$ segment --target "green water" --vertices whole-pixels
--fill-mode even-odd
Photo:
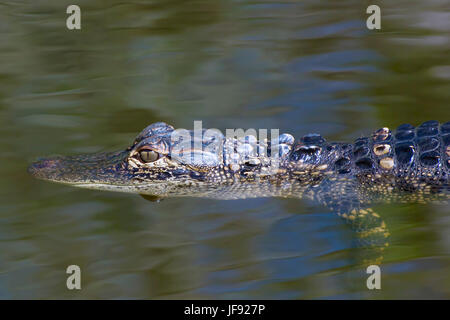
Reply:
[[[422,205],[383,205],[376,209],[385,220],[392,235],[382,263],[382,290],[367,290],[364,272],[356,266],[351,232],[334,213],[300,200],[264,199],[217,201],[201,199],[169,199],[154,204],[134,195],[83,190],[35,180],[25,172],[29,163],[40,156],[114,150],[126,147],[147,124],[162,120],[177,127],[192,128],[194,120],[202,120],[205,128],[278,128],[295,136],[318,131],[329,140],[351,140],[382,126],[394,127],[405,122],[415,124],[432,119],[449,122],[450,68],[450,18],[446,1],[378,1],[382,14],[382,30],[368,30],[365,25],[367,1],[215,1],[211,0],[119,1],[76,1],[82,12],[82,30],[69,31],[66,27],[66,7],[74,1],[0,1],[0,158],[0,298],[66,299],[77,298],[143,298],[164,299],[187,298],[291,298],[450,298],[450,211],[448,206]],[[75,263],[82,269],[82,290],[66,289],[66,267]]]

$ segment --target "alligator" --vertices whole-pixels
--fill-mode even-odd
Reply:
[[[218,130],[189,131],[177,129],[163,122],[154,123],[148,126],[139,134],[128,148],[122,151],[89,155],[59,156],[41,159],[30,165],[28,171],[37,178],[84,188],[135,193],[140,194],[150,200],[183,196],[222,199],[238,199],[262,197],[307,198],[325,206],[346,220],[362,239],[376,239],[377,247],[387,246],[387,239],[389,233],[383,220],[372,208],[375,204],[389,202],[411,203],[448,202],[450,198],[449,185],[450,159],[450,121],[443,124],[433,120],[415,127],[409,124],[400,125],[395,132],[386,127],[375,131],[371,136],[357,138],[354,143],[328,142],[319,134],[308,134],[296,140],[292,135],[285,133],[274,139],[257,139],[255,135],[245,134],[224,137]]]

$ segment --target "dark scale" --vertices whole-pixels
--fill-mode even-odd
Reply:
[[[356,139],[354,145],[352,156],[353,163],[356,170],[366,172],[371,171],[374,167],[374,161],[371,157],[371,151],[370,153],[371,143],[372,139],[378,139],[378,135],[382,135],[386,138],[389,136],[381,129],[375,132],[371,140],[367,137]]]
[[[366,146],[361,146],[357,148],[356,148],[353,153],[355,158],[357,158],[358,159],[368,155],[370,151],[370,149]]]
[[[403,124],[398,127],[396,131],[395,138],[398,141],[403,141],[410,140],[414,139],[415,135],[415,127],[409,124]]]
[[[319,155],[322,148],[318,146],[314,145],[304,145],[300,143],[299,143],[294,147],[294,151],[291,154],[290,159],[296,161],[301,160],[305,160],[307,161],[316,159]]]
[[[417,135],[417,145],[419,153],[419,157],[420,163],[425,167],[424,171],[431,167],[438,167],[440,162],[440,140],[438,136],[439,132],[439,123],[436,121],[427,121],[418,126],[416,131]]]
[[[350,144],[342,144],[341,147],[343,151],[347,151],[352,149],[352,145]]]
[[[332,168],[339,174],[341,175],[350,173],[352,168],[352,163],[351,159],[353,158],[353,145],[346,143],[339,143],[333,142],[328,145],[325,149],[329,156],[331,154],[330,160],[333,164]]]
[[[422,137],[435,136],[437,135],[439,130],[438,129],[439,123],[436,121],[430,121],[422,123],[418,128],[417,126],[417,135],[419,138]]]
[[[412,140],[415,136],[415,131],[413,130],[408,130],[404,131],[400,131],[396,133],[395,138],[400,141],[403,140]]]
[[[396,130],[397,132],[400,131],[408,131],[413,130],[416,128],[413,125],[409,124],[402,124],[398,126]]]
[[[441,125],[441,133],[444,134],[450,133],[450,122],[447,122]]]
[[[358,168],[365,171],[365,170],[369,170],[373,169],[373,160],[369,158],[363,158],[356,160],[355,165]]]
[[[342,169],[348,167],[351,163],[351,162],[349,158],[339,158],[335,163],[336,169]]]
[[[298,143],[294,146],[293,151],[290,156],[290,159],[296,161],[300,160],[305,161],[309,163],[316,163],[320,160],[320,156],[322,152],[323,146],[326,151],[326,147],[321,145],[325,144],[325,140],[318,134],[309,134],[302,137]]]
[[[421,124],[419,127],[437,127],[439,126],[439,122],[435,120],[429,120],[431,121],[427,121]]]
[[[446,134],[442,136],[443,144],[445,148],[449,146],[450,146],[450,134]]]
[[[427,152],[431,151],[436,150],[438,149],[440,144],[438,139],[434,137],[424,137],[418,139],[418,146],[420,150],[421,154],[423,152]]]
[[[339,158],[335,163],[335,167],[336,171],[338,171],[339,174],[346,174],[350,172],[351,170],[351,163],[350,159],[346,157],[341,157],[343,158]]]
[[[320,134],[312,133],[313,134],[309,134],[302,137],[301,140],[304,144],[309,145],[320,145],[324,143],[325,141],[325,140]]]
[[[363,146],[367,146],[369,143],[369,139],[366,137],[362,138],[360,138],[356,139],[354,144],[355,148],[355,149],[360,147]]]
[[[422,153],[420,156],[420,160],[423,165],[429,167],[437,166],[439,163],[440,156],[439,152],[435,151],[431,151],[433,152]]]
[[[417,128],[417,136],[419,137],[436,136],[438,133],[438,128],[436,127],[425,127],[421,128]]]
[[[369,152],[370,142],[368,138],[358,138],[360,139],[356,139],[354,144],[353,155],[356,159],[366,156]]]
[[[406,142],[407,143],[401,142],[403,143],[397,143],[395,146],[395,154],[397,162],[402,168],[406,168],[411,166],[414,162],[415,148],[414,144]]]

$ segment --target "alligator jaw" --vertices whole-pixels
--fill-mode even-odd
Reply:
[[[68,156],[69,157],[58,156],[41,159],[31,164],[28,168],[28,172],[35,177],[39,179],[71,185],[72,186],[84,188],[117,191],[129,191],[125,189],[132,187],[130,172],[124,168],[124,161],[128,154],[125,150],[121,152],[107,153],[102,153],[86,155]]]

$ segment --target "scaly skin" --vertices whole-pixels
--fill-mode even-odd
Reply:
[[[441,125],[436,121],[428,121],[416,128],[409,125],[401,125],[394,134],[387,127],[375,131],[371,136],[357,139],[353,144],[326,142],[320,135],[314,134],[307,135],[296,141],[290,134],[282,134],[276,142],[258,141],[253,136],[224,138],[218,131],[203,131],[199,134],[187,130],[179,131],[164,123],[155,123],[144,129],[127,149],[119,152],[43,159],[32,164],[28,171],[38,178],[85,188],[136,193],[149,197],[160,198],[185,196],[221,199],[237,199],[263,197],[308,198],[326,206],[340,215],[365,239],[380,238],[385,239],[388,235],[384,221],[368,207],[381,202],[423,203],[438,201],[447,203],[450,198],[449,185],[450,157],[450,122]]]

